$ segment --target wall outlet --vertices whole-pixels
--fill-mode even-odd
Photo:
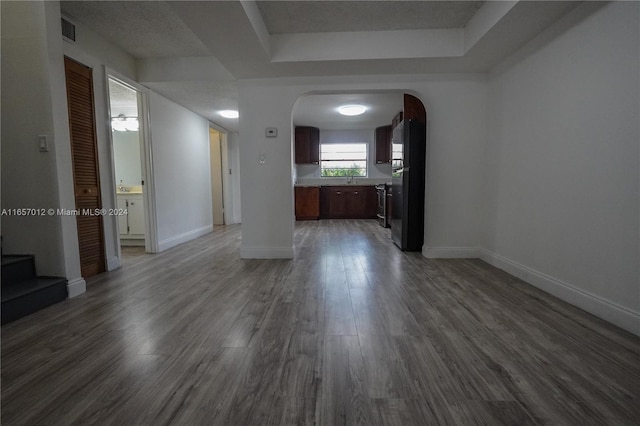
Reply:
[[[265,136],[268,137],[277,137],[278,132],[277,128],[273,127],[267,127],[269,128],[265,128]]]

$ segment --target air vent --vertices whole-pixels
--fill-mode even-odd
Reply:
[[[62,35],[68,40],[74,42],[76,41],[76,38],[75,25],[64,18],[61,18],[62,28]]]

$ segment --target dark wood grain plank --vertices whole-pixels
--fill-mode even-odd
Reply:
[[[325,220],[296,223],[295,241],[296,251],[294,260],[240,260],[240,226],[216,227],[213,233],[154,256],[125,248],[122,268],[90,278],[86,294],[45,309],[2,327],[1,413],[3,425],[78,424],[195,425],[362,425],[557,424],[637,424],[640,420],[640,339],[557,299],[477,259],[426,260],[418,253],[403,253],[392,244],[389,231],[372,220]]]

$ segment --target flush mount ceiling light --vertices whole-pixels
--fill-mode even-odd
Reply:
[[[239,116],[239,112],[235,110],[223,110],[219,112],[220,115],[225,118],[238,118]]]
[[[338,108],[338,112],[343,115],[348,116],[355,116],[363,114],[366,110],[366,107],[365,107],[361,105],[357,105],[353,104],[354,105],[345,105]]]

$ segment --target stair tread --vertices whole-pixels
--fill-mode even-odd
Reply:
[[[45,276],[39,277],[22,281],[14,284],[8,287],[2,287],[1,298],[2,303],[10,301],[36,291],[62,283],[66,283],[67,279],[60,277],[50,277]]]
[[[2,255],[2,259],[1,264],[3,266],[8,265],[22,261],[29,261],[33,259],[33,255]]]

